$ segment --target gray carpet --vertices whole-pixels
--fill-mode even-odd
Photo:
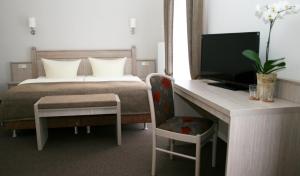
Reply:
[[[115,129],[113,126],[105,126],[92,128],[92,134],[85,134],[85,128],[79,128],[79,134],[74,136],[72,128],[60,129],[49,129],[49,138],[43,151],[38,152],[36,148],[35,130],[24,130],[18,131],[18,138],[11,138],[11,131],[0,129],[0,176],[59,176],[63,175],[70,176],[151,176],[151,129],[147,130],[142,130],[142,125],[128,125],[123,127],[122,140],[123,144],[119,148],[116,144]],[[175,157],[175,160],[170,160],[167,154],[158,153],[157,172],[158,176],[194,176],[194,161]],[[201,152],[201,172],[202,176],[219,176],[224,175],[225,166],[226,144],[220,140],[218,141],[217,162],[217,168],[211,168],[211,144],[208,144],[203,147]],[[193,154],[194,146],[190,145],[186,146],[180,145],[175,147],[175,150]],[[166,140],[159,140],[160,144],[166,146]]]

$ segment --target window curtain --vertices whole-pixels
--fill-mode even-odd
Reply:
[[[191,78],[194,79],[201,77],[200,73],[201,55],[201,36],[203,32],[203,0],[186,0],[187,12],[187,22],[188,40],[189,60],[190,66],[190,70]]]
[[[173,25],[174,7],[174,0],[164,0],[164,27],[165,45],[165,74],[172,76],[173,74]]]

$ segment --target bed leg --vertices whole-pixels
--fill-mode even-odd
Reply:
[[[12,133],[12,137],[15,138],[17,137],[16,129],[14,129]]]
[[[144,123],[144,130],[148,130],[148,128],[147,123]]]
[[[76,126],[74,126],[74,134],[77,135],[78,133],[78,127]]]
[[[91,132],[90,126],[87,126],[86,129],[86,133],[88,134],[92,133]]]

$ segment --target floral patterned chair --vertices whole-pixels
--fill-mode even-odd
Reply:
[[[212,161],[212,166],[215,167],[216,157],[217,131],[217,124],[210,120],[205,118],[193,117],[183,117],[175,116],[174,109],[174,105],[173,78],[165,75],[156,73],[153,73],[147,76],[146,81],[148,88],[148,96],[150,107],[152,124],[153,134],[152,161],[152,176],[156,175],[155,174],[156,166],[156,151],[164,152],[170,154],[171,160],[174,155],[194,160],[195,160],[195,175],[198,176],[200,175],[200,153],[201,143],[204,143],[209,140],[212,140],[213,144]],[[174,140],[196,144],[196,156],[191,156],[179,153],[173,151]],[[170,150],[164,149],[157,146],[156,137],[159,136],[167,138],[170,140]]]

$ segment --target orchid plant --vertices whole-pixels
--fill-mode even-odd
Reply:
[[[289,14],[294,14],[298,12],[299,12],[299,6],[297,5],[292,4],[286,1],[279,1],[279,2],[268,5],[263,6],[257,5],[256,8],[256,13],[257,17],[262,18],[263,18],[264,22],[270,25],[269,28],[269,32],[266,50],[266,55],[265,62],[263,65],[259,56],[255,51],[249,50],[245,50],[242,54],[249,59],[255,62],[255,66],[257,70],[258,73],[267,74],[284,69],[285,67],[286,69],[286,64],[283,60],[286,58],[275,59],[273,60],[269,59],[269,55],[270,41],[272,30],[274,25],[277,20],[281,19],[285,16]]]

